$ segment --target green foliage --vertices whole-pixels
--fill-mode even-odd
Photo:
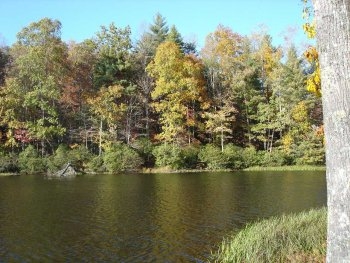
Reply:
[[[264,152],[260,152],[255,149],[255,147],[251,146],[243,149],[242,153],[242,157],[245,168],[246,167],[260,166],[262,163],[262,159],[264,155]]]
[[[199,148],[195,146],[191,146],[192,145],[182,148],[182,153],[181,151],[182,159],[182,167],[180,168],[189,169],[196,168],[197,165],[199,161],[199,157],[198,156],[199,152]]]
[[[242,169],[251,166],[261,165],[263,156],[261,152],[256,151],[254,147],[242,148],[231,144],[225,145],[223,153],[220,148],[212,144],[208,144],[201,148],[199,155],[199,159],[206,164],[208,169],[212,170],[221,169]]]
[[[153,155],[154,155],[156,160],[155,163],[157,167],[169,167],[173,169],[187,169],[196,168],[198,162],[198,158],[199,148],[194,146],[190,146],[182,147],[176,144],[164,143],[155,147],[153,151]]]
[[[224,154],[221,152],[220,148],[212,144],[208,144],[201,148],[198,156],[199,156],[200,161],[204,162],[209,170],[214,170],[225,169],[227,165],[227,161]]]
[[[246,226],[246,228],[226,239],[222,243],[218,252],[213,255],[212,261],[217,262],[248,262],[252,263],[285,262],[324,262],[326,251],[327,213],[325,208],[317,210],[312,210],[298,214],[286,215],[265,220]]]
[[[70,149],[67,145],[63,144],[60,144],[53,155],[48,158],[48,169],[51,171],[56,171],[60,169],[68,163],[71,163],[74,168],[78,171],[84,171],[88,163],[92,157],[91,153],[90,153],[86,147],[82,145],[78,146],[77,145],[74,149]]]
[[[226,163],[226,168],[233,169],[242,169],[244,166],[244,162],[242,154],[243,150],[242,148],[234,145],[230,143],[230,144],[225,145],[223,153],[224,157],[225,155]]]
[[[269,167],[278,166],[291,165],[293,161],[293,160],[290,155],[286,154],[284,151],[276,149],[271,150],[273,151],[264,152],[264,156],[263,154],[262,159],[261,165],[264,166],[271,166]]]
[[[69,161],[76,170],[80,171],[84,171],[87,166],[88,163],[92,157],[92,155],[86,147],[82,145],[78,145],[80,146],[76,147],[69,152]]]
[[[121,143],[116,143],[108,147],[105,152],[103,156],[104,165],[107,171],[111,173],[115,173],[119,172],[136,170],[142,165],[143,161],[137,152],[125,144]]]
[[[15,173],[19,172],[18,161],[18,156],[12,153],[7,154],[1,151],[0,152],[0,173]]]
[[[132,145],[138,152],[145,162],[146,167],[147,166],[151,166],[154,165],[154,156],[152,152],[153,152],[154,146],[150,140],[149,138],[143,137],[142,138],[138,138],[135,142],[132,143]]]
[[[101,172],[101,173],[106,171],[106,169],[104,165],[104,161],[102,156],[94,156],[94,157],[90,159],[90,160],[87,164],[87,169],[88,171],[97,173]]]
[[[178,169],[182,167],[183,167],[184,161],[182,158],[182,154],[180,146],[179,146],[175,144],[164,143],[160,145],[155,147],[153,151],[153,155],[154,155],[156,159],[155,163],[157,167],[164,167],[168,166],[174,169]]]
[[[18,33],[16,43],[9,47],[0,48],[0,144],[6,152],[20,152],[20,146],[34,143],[42,158],[54,151],[58,141],[73,148],[61,145],[48,160],[47,165],[50,170],[57,170],[70,161],[78,170],[111,171],[130,169],[113,167],[114,160],[108,158],[120,150],[107,149],[109,145],[123,142],[136,150],[143,162],[144,167],[168,166],[174,169],[192,169],[206,164],[208,169],[242,169],[255,166],[308,165],[325,164],[321,100],[307,92],[305,81],[308,73],[305,67],[305,58],[298,57],[296,49],[292,44],[284,55],[281,48],[274,47],[271,37],[264,31],[249,37],[238,34],[228,27],[220,26],[207,37],[201,56],[197,56],[193,43],[185,43],[176,26],[168,27],[165,17],[156,14],[154,21],[133,48],[130,27],[119,28],[113,24],[101,27],[94,37],[79,43],[64,43],[61,39],[61,25],[59,21],[47,18],[30,24]],[[0,162],[0,170],[14,170],[17,166],[15,157],[5,154]],[[22,171],[44,170],[46,159],[42,159],[37,167],[21,158]],[[93,158],[90,154],[98,150],[100,157]],[[154,141],[165,143],[156,147]],[[101,157],[103,147],[106,151],[105,157]],[[39,162],[40,157],[29,157]],[[218,150],[213,144],[222,146]]]
[[[97,37],[95,41],[97,52],[98,54],[93,76],[94,84],[96,88],[106,87],[118,84],[121,85],[128,86],[127,81],[129,77],[131,66],[129,59],[129,52],[131,48],[131,37],[130,39],[131,32],[130,27],[122,28],[118,28],[112,22],[108,28],[102,25],[100,32],[97,33]]]
[[[30,174],[37,173],[41,173],[46,171],[46,159],[44,158],[39,157],[38,151],[35,149],[33,145],[29,145],[26,149],[19,154],[18,159],[18,163],[20,170],[21,173],[26,173]]]
[[[296,148],[295,156],[295,160],[297,165],[321,165],[325,163],[325,151],[322,139],[322,137],[317,136],[311,133],[310,137],[306,140],[304,142],[300,142],[300,143]]]
[[[4,90],[6,97],[5,117],[3,120],[10,128],[15,129],[20,128],[28,130],[31,137],[41,141],[41,147],[42,155],[46,153],[45,146],[46,142],[64,134],[65,129],[59,121],[59,106],[60,93],[62,86],[62,76],[66,76],[66,68],[64,64],[64,59],[67,51],[66,46],[60,39],[60,34],[61,22],[45,18],[37,22],[32,23],[27,27],[23,28],[17,35],[18,42],[12,46],[10,50],[10,54],[13,60],[12,65],[8,73],[8,78]]]
[[[55,155],[50,156],[48,164],[49,170],[54,171],[55,171],[62,168],[68,161],[69,163],[69,150],[68,146],[64,144],[60,144],[56,150],[54,154]]]
[[[6,48],[0,47],[0,86],[2,86],[4,84],[6,75],[6,67],[9,62],[10,56],[9,58],[9,53],[8,48]]]

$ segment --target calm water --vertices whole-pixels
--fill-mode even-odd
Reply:
[[[210,251],[214,251],[224,236],[233,230],[238,230],[248,222],[283,213],[295,212],[325,205],[326,201],[325,172],[241,172],[239,173],[207,173],[197,174],[115,175],[83,176],[68,180],[50,180],[37,176],[0,177],[0,262],[166,262],[204,262],[210,255]]]

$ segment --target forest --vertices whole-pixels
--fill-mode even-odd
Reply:
[[[167,167],[174,170],[181,169],[242,169],[255,166],[310,165],[325,165],[324,137],[321,100],[318,93],[308,91],[307,86],[316,70],[315,61],[309,56],[299,55],[294,45],[274,47],[271,36],[264,31],[247,36],[234,32],[231,28],[220,25],[206,37],[204,46],[198,51],[195,42],[186,42],[175,26],[169,26],[162,14],[156,14],[152,23],[137,41],[132,41],[130,27],[120,28],[113,23],[102,27],[94,36],[79,43],[72,41],[66,43],[61,38],[61,22],[48,17],[24,27],[17,35],[17,42],[10,46],[0,48],[0,172],[14,172],[35,173],[60,169],[66,162],[71,162],[75,168],[83,172],[110,172],[133,171],[157,167]]]

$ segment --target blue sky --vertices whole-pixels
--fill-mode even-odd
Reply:
[[[60,20],[62,24],[62,37],[64,41],[74,40],[78,42],[91,37],[99,30],[101,25],[109,25],[112,21],[119,27],[131,26],[133,40],[137,40],[152,22],[155,14],[159,11],[167,20],[169,26],[174,24],[186,40],[196,40],[199,46],[203,46],[206,36],[215,30],[218,24],[230,27],[235,32],[246,35],[258,30],[263,23],[272,36],[275,45],[283,45],[285,35],[294,36],[294,43],[299,47],[306,46],[308,41],[304,35],[301,28],[303,22],[302,15],[303,4],[301,0],[169,0],[0,0],[0,44],[12,45],[16,40],[16,34],[24,27],[42,18],[47,17]]]

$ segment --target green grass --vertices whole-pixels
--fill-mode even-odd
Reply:
[[[3,176],[15,176],[19,174],[17,173],[0,173],[0,177]]]
[[[261,166],[254,167],[250,167],[243,170],[245,171],[326,171],[326,167],[324,166],[310,166],[304,165],[306,166],[285,166],[267,167],[259,167]]]
[[[217,253],[213,254],[212,262],[243,262],[247,263],[280,262],[325,262],[326,250],[326,225],[327,217],[326,208],[284,216],[269,219],[249,225],[244,229],[228,238],[223,241]]]

